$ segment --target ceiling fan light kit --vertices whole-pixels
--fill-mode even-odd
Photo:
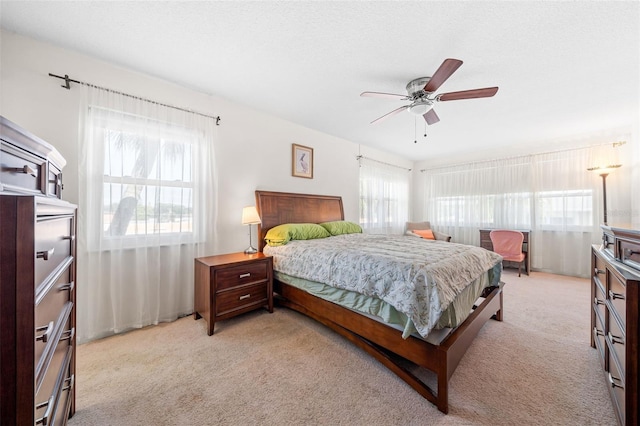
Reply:
[[[477,98],[492,97],[497,93],[499,87],[493,87],[452,92],[440,94],[435,94],[435,91],[464,63],[460,60],[448,58],[443,62],[433,76],[417,78],[409,82],[406,86],[407,95],[394,94],[381,92],[364,92],[359,96],[366,97],[374,97],[410,101],[411,103],[398,108],[372,121],[371,124],[381,121],[406,110],[416,115],[422,115],[428,125],[436,124],[440,120],[432,106],[437,102]]]
[[[409,106],[408,110],[412,113],[418,115],[422,115],[424,114],[432,108],[433,104],[433,102],[425,101],[416,101]]]

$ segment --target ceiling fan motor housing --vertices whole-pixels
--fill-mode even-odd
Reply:
[[[425,97],[428,93],[423,90],[424,88],[431,79],[431,77],[421,77],[413,80],[408,83],[406,87],[407,92],[409,97],[415,100],[422,97]]]
[[[413,80],[408,83],[406,87],[407,92],[412,101],[412,102],[408,109],[411,113],[418,115],[423,115],[430,109],[433,107],[433,100],[428,98],[428,93],[423,90],[426,85],[430,81],[431,77],[422,77]]]

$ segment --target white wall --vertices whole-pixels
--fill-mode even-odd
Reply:
[[[413,166],[411,161],[312,130],[209,94],[197,92],[147,75],[141,74],[51,45],[2,30],[0,34],[0,114],[50,143],[58,149],[68,162],[63,172],[64,187],[63,198],[74,203],[78,201],[78,137],[79,91],[73,86],[70,91],[59,87],[63,81],[48,76],[48,72],[58,75],[68,74],[71,78],[161,102],[221,117],[216,146],[218,181],[217,241],[213,243],[214,250],[211,254],[243,250],[248,244],[247,228],[240,224],[242,207],[255,204],[254,193],[255,189],[343,196],[346,220],[358,222],[359,172],[356,156],[360,154],[376,159],[409,168]],[[292,142],[314,148],[314,179],[291,177],[291,146]]]

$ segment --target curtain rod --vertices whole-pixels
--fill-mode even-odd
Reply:
[[[381,164],[393,167],[398,168],[409,171],[409,173],[412,169],[385,162],[370,158],[362,155],[359,155],[355,157],[357,160],[364,159],[375,162]]]
[[[530,157],[536,155],[541,155],[558,153],[563,152],[575,151],[592,147],[598,146],[602,146],[611,144],[613,148],[627,144],[626,141],[618,141],[616,142],[610,142],[594,144],[586,146],[570,148],[552,151],[508,157],[499,158],[497,159],[483,160],[472,162],[455,164],[436,167],[430,168],[420,169],[421,174],[426,171],[444,169],[454,167],[474,165],[480,164],[487,163],[498,160],[510,160]]]
[[[59,76],[51,73],[47,74],[52,77],[64,80],[66,82],[60,87],[70,90],[70,83],[74,83],[95,88],[128,97],[135,99],[144,101],[170,108],[194,114],[214,119],[216,121],[216,125],[219,125],[221,119],[220,116],[213,116],[183,108],[170,105],[133,95],[118,91],[95,85],[85,82],[72,79],[66,74],[63,76]]]

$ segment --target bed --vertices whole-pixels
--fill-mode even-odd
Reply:
[[[357,311],[308,292],[278,277],[277,265],[274,283],[276,303],[306,315],[332,329],[375,358],[444,413],[448,413],[448,388],[449,380],[462,357],[483,325],[491,318],[502,322],[503,295],[501,287],[493,280],[493,285],[485,286],[466,318],[459,324],[434,339],[414,333],[408,335],[392,324],[386,324],[378,318]],[[262,221],[258,228],[260,251],[265,249],[265,238],[269,230],[281,224],[321,223],[345,220],[341,196],[332,196],[265,191],[255,192],[257,208]],[[438,335],[438,330],[434,330],[434,335]],[[432,375],[424,375],[426,370]],[[441,244],[452,244],[444,242],[437,242]],[[399,237],[410,239],[414,237]]]

